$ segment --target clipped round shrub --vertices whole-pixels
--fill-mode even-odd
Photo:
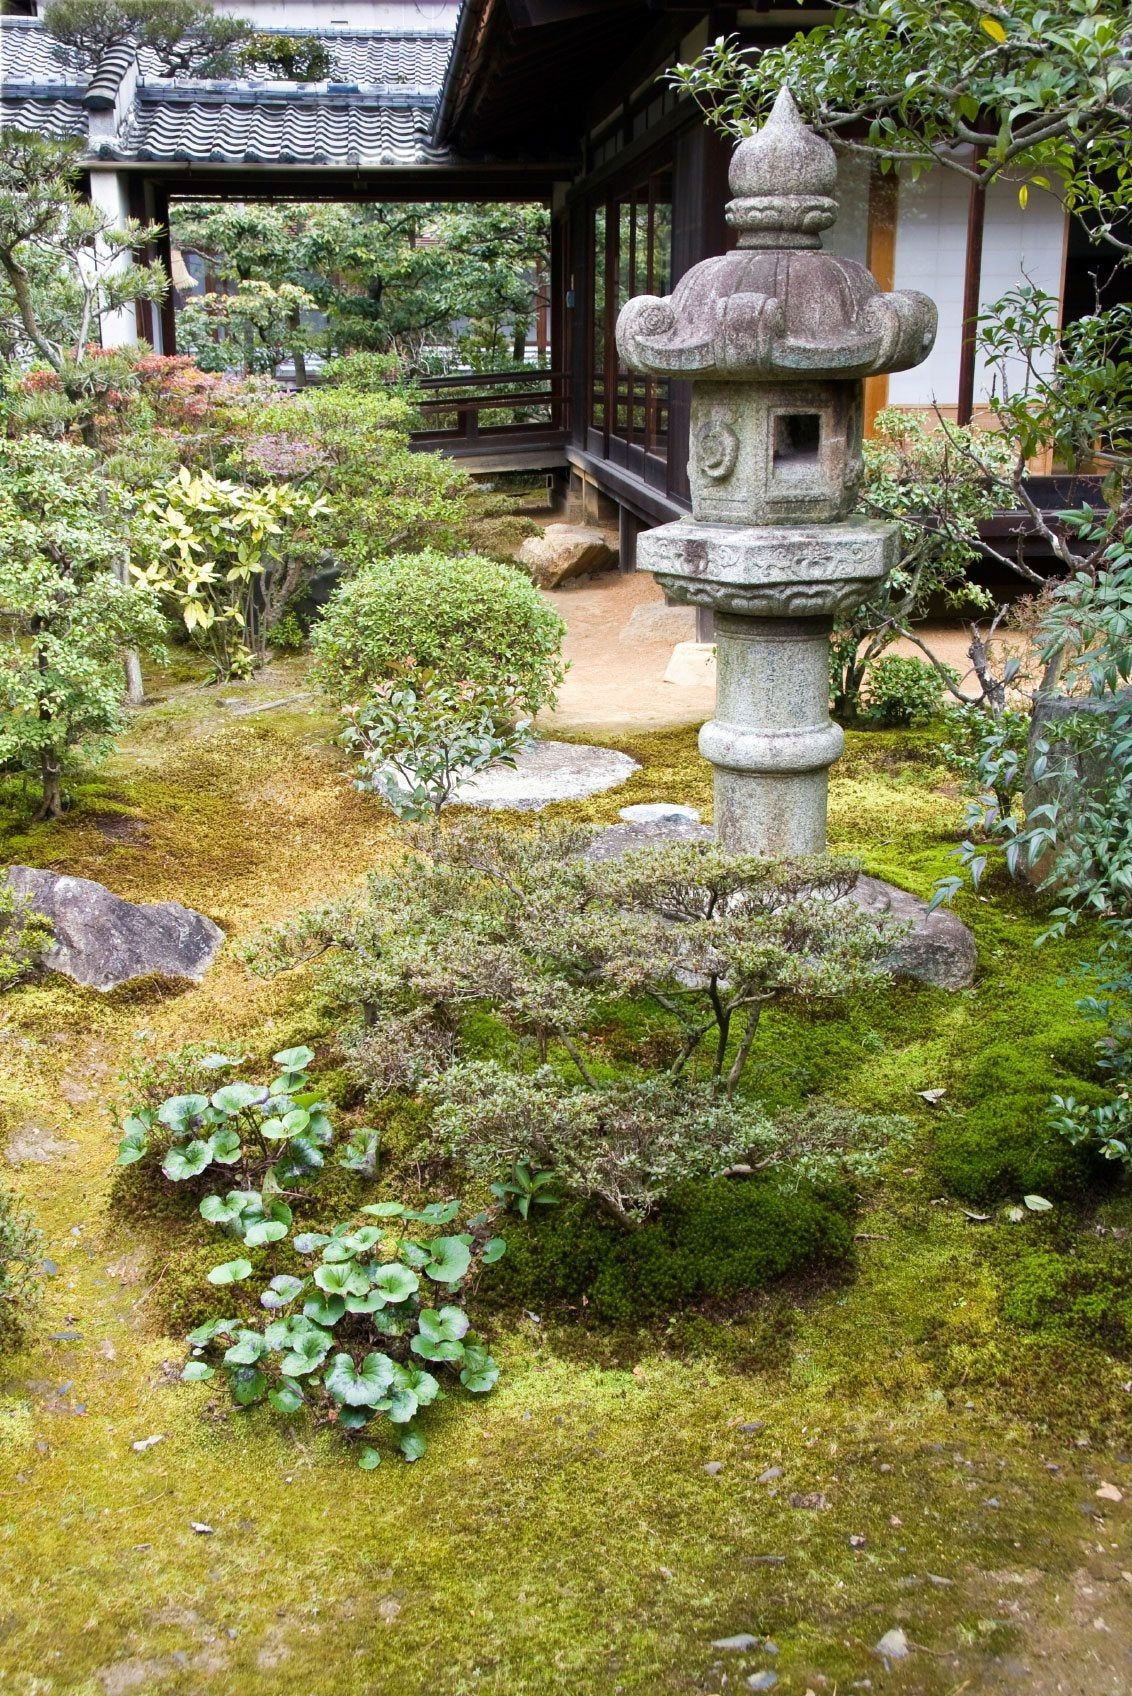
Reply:
[[[505,688],[513,694],[519,708],[532,714],[551,702],[564,673],[559,651],[566,627],[520,570],[475,554],[449,555],[429,550],[371,561],[337,588],[311,635],[317,682],[338,705],[356,702],[374,686],[401,676],[409,666],[430,670],[441,682],[482,684]]]
[[[585,1297],[588,1312],[606,1322],[626,1322],[700,1301],[727,1301],[759,1289],[777,1277],[815,1263],[835,1263],[851,1257],[853,1237],[848,1193],[803,1186],[791,1190],[770,1179],[736,1180],[721,1178],[687,1182],[675,1187],[655,1219],[630,1232],[607,1221],[594,1209],[578,1202],[537,1211],[528,1224],[507,1227],[508,1252],[491,1271],[491,1286],[502,1296],[529,1306],[539,1302],[579,1305]]]
[[[912,727],[926,725],[942,713],[946,688],[938,670],[928,661],[909,656],[890,655],[875,662],[868,670],[864,719],[867,723],[883,728]]]

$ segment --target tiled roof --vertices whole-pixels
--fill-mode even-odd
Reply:
[[[139,92],[130,120],[115,143],[102,146],[102,156],[126,156],[145,160],[369,166],[414,165],[442,157],[427,145],[432,111],[407,103],[395,105],[356,96],[325,96],[315,99],[232,92],[160,98],[149,85]]]
[[[435,163],[446,156],[430,145],[431,127],[453,38],[445,31],[326,31],[319,34],[331,54],[331,71],[324,83],[301,84],[248,78],[224,81],[188,76],[160,77],[158,61],[145,49],[136,56],[128,47],[111,54],[93,80],[69,51],[54,43],[36,20],[0,17],[0,119],[6,127],[27,127],[44,134],[86,136],[92,157],[128,160],[391,166]]]
[[[5,89],[0,116],[3,128],[27,130],[52,139],[87,138],[87,114],[80,99],[56,98],[10,97]]]
[[[449,32],[425,31],[411,33],[379,31],[365,33],[327,30],[319,33],[332,62],[327,81],[355,84],[359,87],[410,87],[434,96],[439,94],[453,39]],[[203,79],[194,77],[162,78],[160,61],[151,50],[142,49],[138,57],[142,77],[147,81],[157,81],[166,86],[197,86]],[[265,78],[240,78],[239,86],[262,88]],[[299,34],[271,29],[260,34]]]
[[[19,17],[5,17],[0,24],[0,75],[5,86],[14,83],[35,83],[44,84],[85,82],[85,75],[77,58],[70,49],[52,39],[34,19]]]

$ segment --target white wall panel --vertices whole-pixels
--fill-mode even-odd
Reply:
[[[838,219],[831,229],[823,233],[822,244],[825,250],[866,264],[868,248],[869,163],[857,156],[842,156],[838,162],[838,196],[840,204]]]
[[[956,172],[937,168],[919,179],[901,181],[895,257],[895,287],[919,289],[935,299],[939,312],[939,331],[933,352],[919,368],[890,377],[888,402],[893,405],[957,404],[961,338],[968,194],[968,182]],[[983,307],[1028,280],[1056,297],[1060,294],[1064,220],[1060,204],[1047,191],[1032,190],[1027,208],[1019,206],[1016,186],[995,183],[988,192],[984,238],[981,298]],[[976,404],[989,397],[990,374],[980,367],[976,372]]]

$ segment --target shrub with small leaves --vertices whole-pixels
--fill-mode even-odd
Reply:
[[[29,897],[21,895],[0,880],[0,992],[10,989],[32,976],[41,965],[53,939],[53,928],[49,920],[34,910]]]
[[[560,618],[518,568],[481,557],[428,550],[365,561],[335,591],[311,633],[315,680],[340,706],[359,701],[374,685],[401,680],[408,664],[433,673],[439,682],[507,689],[520,711],[532,715],[552,703],[564,673],[559,651],[565,628]]]
[[[867,673],[865,722],[880,727],[920,726],[929,723],[943,711],[945,684],[938,668],[928,661],[909,656],[890,655],[875,662]]]
[[[211,1378],[219,1368],[239,1406],[267,1401],[278,1414],[291,1417],[306,1408],[312,1417],[360,1440],[381,1419],[398,1429],[400,1452],[411,1462],[425,1454],[425,1438],[415,1421],[419,1413],[444,1395],[440,1378],[446,1374],[474,1395],[492,1390],[500,1369],[474,1331],[459,1297],[481,1268],[499,1259],[507,1245],[491,1233],[491,1213],[481,1213],[455,1235],[445,1230],[457,1222],[460,1202],[452,1200],[415,1209],[390,1200],[361,1207],[359,1219],[295,1236],[292,1246],[308,1270],[273,1275],[258,1297],[268,1319],[219,1318],[194,1329],[188,1339],[192,1354],[181,1375],[189,1382]],[[209,1277],[217,1284],[243,1283],[253,1275],[250,1262],[243,1258],[216,1269]],[[380,1463],[377,1449],[364,1446],[358,1464],[367,1471]],[[231,1224],[236,1222],[239,1198],[234,1198]]]
[[[39,1285],[42,1238],[30,1215],[16,1196],[0,1184],[0,1344],[18,1338]]]
[[[380,795],[400,819],[418,822],[437,817],[460,783],[494,763],[514,766],[516,753],[529,743],[528,719],[516,720],[513,693],[493,686],[445,683],[424,671],[410,680],[375,687],[361,705],[346,709],[347,728],[342,741],[360,762],[355,785],[362,792]]]

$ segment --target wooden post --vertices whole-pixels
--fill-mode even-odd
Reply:
[[[899,178],[895,172],[881,173],[875,166],[870,178],[866,259],[868,267],[883,292],[891,292],[895,285],[895,254],[899,193]],[[873,434],[876,415],[888,405],[889,380],[887,374],[866,378],[864,397],[864,430],[867,437]]]
[[[962,426],[970,425],[973,415],[978,323],[982,274],[982,263],[986,193],[982,183],[972,182],[969,192],[962,319],[962,333],[957,402],[957,423]],[[982,163],[983,154],[980,148],[973,157],[976,168]]]
[[[638,527],[637,519],[627,506],[619,505],[619,568],[622,573],[632,573],[636,567],[636,554]]]

